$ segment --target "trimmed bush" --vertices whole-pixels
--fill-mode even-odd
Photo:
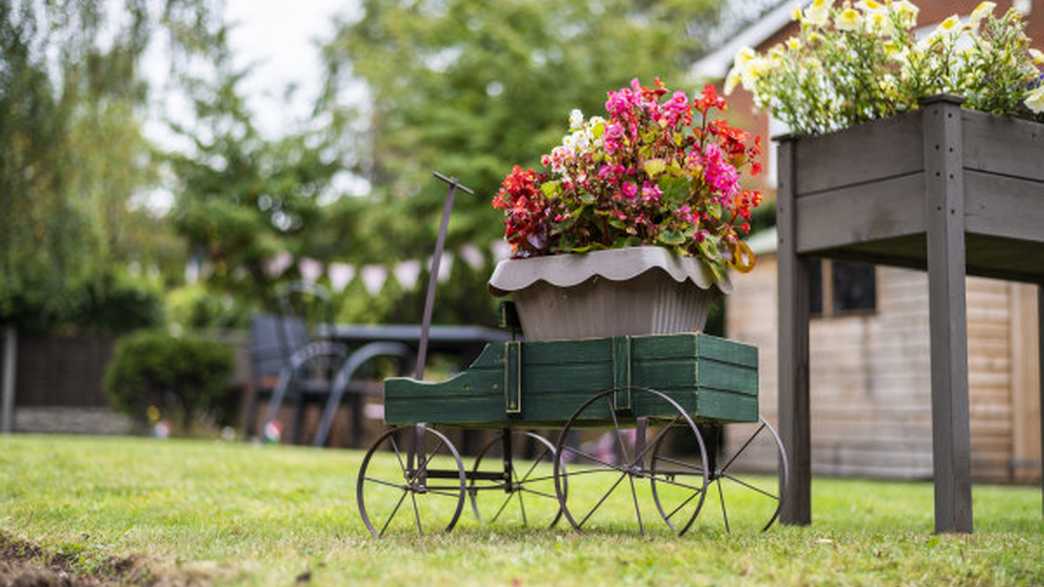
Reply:
[[[107,368],[104,383],[105,390],[115,407],[142,421],[150,404],[156,406],[164,413],[175,413],[182,429],[187,431],[198,414],[212,411],[223,399],[233,367],[233,351],[219,342],[190,337],[175,337],[163,331],[143,331],[122,338],[117,342],[113,358]]]

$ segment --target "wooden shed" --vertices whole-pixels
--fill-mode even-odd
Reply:
[[[933,475],[930,397],[929,307],[927,275],[922,271],[822,260],[813,279],[811,346],[812,467],[815,473],[890,478],[929,478]],[[977,480],[1005,482],[1038,480],[1041,468],[1039,372],[1037,364],[1037,297],[1036,286],[974,277],[967,280],[968,345],[972,443],[972,475]],[[753,272],[734,281],[737,290],[726,301],[726,333],[731,338],[759,346],[762,414],[774,423],[777,403],[777,268],[774,229],[754,236],[750,242],[760,257]]]

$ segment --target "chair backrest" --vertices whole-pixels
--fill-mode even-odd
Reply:
[[[253,317],[251,327],[250,353],[254,379],[259,380],[268,377],[277,377],[282,369],[289,364],[290,358],[294,351],[310,341],[305,321],[291,317],[269,314],[258,314]]]

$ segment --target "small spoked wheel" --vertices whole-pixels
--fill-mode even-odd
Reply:
[[[422,535],[428,532],[450,532],[459,519],[464,506],[467,491],[465,470],[459,454],[449,439],[439,431],[423,426],[407,426],[389,430],[379,437],[365,455],[357,479],[357,502],[362,520],[373,536],[379,538],[392,531],[415,532]]]
[[[536,433],[506,430],[499,433],[481,449],[475,461],[468,487],[473,514],[481,522],[487,524],[520,524],[524,527],[547,528],[553,527],[561,518],[561,509],[555,492],[553,468],[556,454],[554,446],[547,440]],[[505,451],[511,451],[516,455],[526,449],[532,450],[532,460],[513,456],[505,463]],[[500,474],[500,479],[479,479],[482,474]]]
[[[669,529],[680,535],[689,529],[701,509],[711,479],[706,469],[691,468],[681,477],[675,470],[661,466],[659,471],[653,469],[653,449],[657,446],[677,446],[696,455],[696,462],[706,462],[706,450],[701,433],[690,416],[674,399],[656,390],[631,387],[629,402],[643,407],[643,412],[658,415],[637,421],[637,429],[625,429],[621,423],[623,411],[617,409],[614,402],[616,390],[599,393],[583,404],[566,424],[558,443],[554,470],[555,488],[565,517],[575,530],[629,528],[632,521],[636,521],[640,532],[644,533],[647,526],[656,517],[648,502],[651,498],[649,480],[663,498],[667,492],[682,505],[665,517],[664,508],[658,500],[657,505]],[[632,418],[622,423],[633,426]]]
[[[688,495],[674,491],[675,487],[664,489],[658,481],[666,470],[674,470],[674,479],[688,484],[703,478],[705,472],[710,471],[710,485],[705,493],[706,503],[701,519],[701,527],[719,527],[727,532],[768,530],[777,519],[782,507],[781,490],[785,487],[789,473],[785,450],[776,432],[763,418],[757,423],[720,425],[704,431],[708,441],[710,461],[697,459],[690,453],[686,455],[671,454],[669,442],[663,437],[654,445],[651,468],[654,472],[652,486],[658,510],[665,521],[674,528],[672,519],[679,510],[685,511],[684,500],[695,500],[695,492]]]

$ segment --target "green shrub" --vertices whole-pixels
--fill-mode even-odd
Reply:
[[[218,342],[188,337],[175,337],[161,331],[143,331],[122,338],[117,342],[114,355],[106,371],[104,385],[110,399],[116,408],[144,421],[147,407],[155,405],[164,413],[176,413],[183,430],[188,430],[197,415],[214,409],[223,399],[233,367],[233,355],[231,349]]]
[[[242,328],[248,325],[250,316],[252,312],[251,308],[231,295],[212,292],[200,284],[191,284],[171,290],[166,297],[167,318],[170,324],[186,331],[214,328]]]
[[[123,334],[146,328],[156,328],[163,324],[164,315],[162,298],[155,287],[143,279],[110,272],[88,281],[81,286],[78,297],[78,301],[69,318],[69,322],[81,328],[93,331]]]

